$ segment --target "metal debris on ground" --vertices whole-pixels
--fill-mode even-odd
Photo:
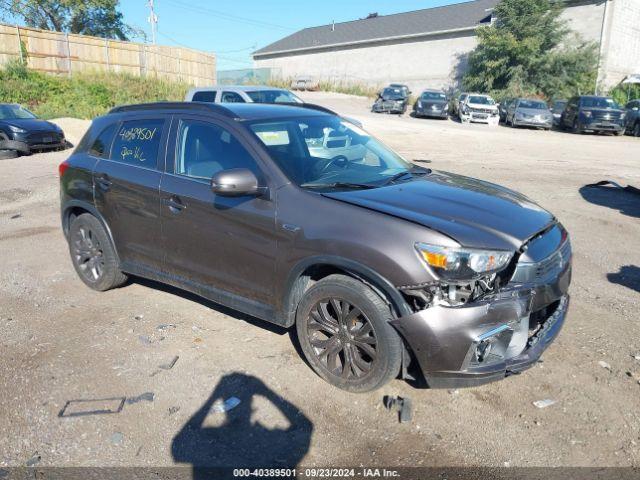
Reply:
[[[142,320],[144,317],[144,315],[140,314],[142,315],[135,315],[134,318],[136,320]]]
[[[19,214],[15,214],[10,217],[10,219],[17,219],[23,216],[21,215],[23,214],[17,213]]]
[[[549,399],[546,399],[542,400],[534,401],[533,404],[536,407],[540,409],[546,408],[556,403],[556,400]]]
[[[174,324],[161,324],[156,327],[156,330],[161,331],[163,331],[172,328],[176,328],[176,325]]]
[[[93,415],[112,414],[116,414],[121,412],[124,406],[126,398],[124,397],[113,397],[115,398],[95,399],[84,400],[86,399],[70,400],[66,402],[66,403],[57,416],[61,418],[70,417],[75,417]]]
[[[213,404],[212,411],[215,413],[224,413],[229,411],[238,406],[242,402],[236,397],[231,397],[226,400],[219,399]]]
[[[153,402],[155,398],[155,394],[152,392],[147,392],[135,397],[130,397],[126,399],[126,405],[130,405],[141,402],[142,401]]]
[[[172,360],[167,364],[160,365],[159,368],[163,370],[169,370],[173,368],[177,362],[179,358],[179,356],[174,356]]]
[[[386,409],[392,411],[396,411],[399,415],[399,419],[400,423],[409,423],[412,419],[412,404],[411,399],[401,397],[383,396],[383,403]]]
[[[29,460],[26,461],[25,465],[28,467],[32,467],[39,463],[41,459],[41,455],[36,451]]]
[[[176,413],[180,410],[180,407],[178,406],[171,406],[173,407],[169,407],[168,411],[169,415],[172,415]]]
[[[607,362],[600,360],[598,363],[601,367],[610,371],[612,370],[612,368]]]

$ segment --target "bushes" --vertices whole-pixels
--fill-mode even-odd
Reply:
[[[166,100],[171,101],[182,100],[190,86],[186,84],[172,82],[154,78],[145,78],[124,74],[95,73],[91,74],[77,74],[70,78],[50,75],[29,70],[17,61],[6,65],[0,72],[0,103],[20,103],[43,118],[70,117],[89,119],[103,114],[111,108],[119,104],[140,103]]]

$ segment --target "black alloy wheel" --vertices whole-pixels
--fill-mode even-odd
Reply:
[[[298,306],[296,314],[296,326],[298,341],[309,364],[318,375],[329,383],[341,389],[356,393],[372,391],[384,385],[397,376],[401,366],[403,346],[401,338],[389,322],[393,318],[388,304],[381,296],[360,280],[346,275],[333,274],[314,283],[305,293]]]
[[[319,300],[310,312],[308,321],[309,341],[319,361],[328,373],[347,380],[352,377],[357,378],[362,378],[370,372],[377,357],[377,341],[374,329],[366,317],[359,309],[348,302],[337,298]]]
[[[104,273],[105,265],[101,243],[90,227],[86,225],[82,225],[74,232],[71,245],[75,263],[76,263],[84,278],[93,283],[99,282]]]

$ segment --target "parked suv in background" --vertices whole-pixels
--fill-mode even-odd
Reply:
[[[72,263],[84,284],[100,292],[124,285],[129,274],[164,282],[283,327],[295,327],[303,353],[317,374],[337,387],[358,393],[379,388],[394,377],[416,378],[422,374],[430,387],[472,386],[496,380],[533,366],[561,329],[568,308],[572,250],[567,232],[553,216],[524,196],[497,185],[449,173],[432,171],[409,163],[360,128],[332,114],[305,107],[247,104],[166,103],[120,107],[95,120],[73,154],[60,167],[62,228],[69,244]],[[311,152],[320,131],[358,154],[319,159]]]
[[[533,99],[520,98],[510,102],[507,109],[505,121],[506,125],[514,127],[530,127],[541,128],[545,130],[551,130],[553,123],[553,115],[544,101]]]
[[[626,132],[631,134],[636,137],[640,137],[640,99],[639,99],[628,102],[626,106],[625,105],[626,113],[625,124]]]
[[[459,106],[459,118],[462,123],[483,123],[491,125],[499,125],[499,112],[495,101],[490,95],[476,94],[469,94]]]
[[[276,88],[265,86],[219,86],[215,87],[200,87],[191,89],[186,95],[185,101],[189,101],[213,103],[265,103],[269,104],[276,103],[304,103],[300,98],[291,92],[285,89]]]
[[[595,96],[577,96],[569,100],[562,114],[560,124],[562,128],[569,129],[574,133],[593,132],[611,132],[617,135],[623,135],[625,131],[625,111],[611,98]]]

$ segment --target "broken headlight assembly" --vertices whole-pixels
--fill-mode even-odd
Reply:
[[[417,286],[409,286],[402,289],[403,293],[411,297],[413,308],[419,311],[434,305],[459,306],[473,301],[498,290],[502,284],[506,283],[507,278],[502,278],[502,273],[507,271],[515,252],[446,247],[422,243],[416,243],[415,248],[424,265],[438,278],[438,282]]]
[[[509,251],[485,250],[445,247],[421,243],[417,243],[416,248],[420,257],[430,270],[443,280],[456,281],[470,281],[489,276],[501,270],[507,266],[515,253]]]

